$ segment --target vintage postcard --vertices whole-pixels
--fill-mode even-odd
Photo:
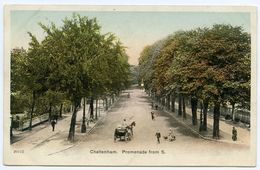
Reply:
[[[256,166],[256,7],[241,6],[102,6],[45,5],[5,5],[4,11],[4,165],[92,166],[248,166]]]

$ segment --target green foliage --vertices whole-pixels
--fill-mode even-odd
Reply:
[[[203,100],[208,100],[214,102],[224,102],[237,103],[249,109],[250,97],[250,34],[243,32],[242,27],[234,27],[230,25],[215,25],[211,28],[199,28],[194,30],[177,32],[163,40],[163,45],[157,50],[155,51],[156,43],[151,46],[145,47],[139,58],[140,72],[140,77],[144,80],[146,89],[154,91],[158,95],[163,95],[173,91],[185,94],[186,95],[194,95]]]
[[[130,67],[131,77],[130,78],[131,84],[138,84],[139,80],[139,66],[131,65]]]
[[[79,103],[82,97],[92,96],[96,97],[113,94],[125,88],[129,85],[130,67],[128,63],[128,58],[122,45],[118,39],[111,33],[102,35],[100,31],[101,27],[98,24],[95,18],[91,19],[75,14],[70,18],[64,18],[62,27],[57,27],[53,22],[49,25],[39,24],[46,34],[40,43],[32,33],[28,33],[31,38],[28,50],[20,49],[13,49],[11,52],[11,108],[11,112],[33,111],[39,114],[48,112],[50,106],[55,110],[61,103],[65,103],[69,100],[74,104]]]
[[[144,85],[147,90],[151,90],[154,91],[156,90],[155,86],[153,82],[154,76],[155,62],[157,57],[159,56],[161,48],[162,48],[165,41],[166,40],[160,40],[162,41],[155,42],[153,45],[145,47],[143,51],[141,52],[139,60],[140,77],[139,79],[144,82]]]

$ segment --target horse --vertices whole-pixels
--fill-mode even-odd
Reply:
[[[130,125],[129,125],[125,127],[131,131],[131,135],[133,136],[133,128],[136,124],[134,120]]]

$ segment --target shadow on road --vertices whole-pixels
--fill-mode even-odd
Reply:
[[[188,129],[182,124],[178,122],[172,117],[167,113],[163,111],[159,110],[158,112],[157,110],[158,116],[163,117],[164,117],[168,124],[168,126],[173,127],[174,131],[176,131],[181,134],[185,136],[196,137],[194,138],[199,138],[199,136],[190,130]]]

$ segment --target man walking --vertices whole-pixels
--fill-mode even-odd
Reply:
[[[160,143],[160,139],[161,135],[159,131],[160,130],[158,130],[155,135],[157,139],[157,142]]]
[[[54,131],[56,122],[53,118],[51,122],[52,130],[53,131]]]
[[[151,112],[151,117],[153,121],[154,119],[154,112]]]

